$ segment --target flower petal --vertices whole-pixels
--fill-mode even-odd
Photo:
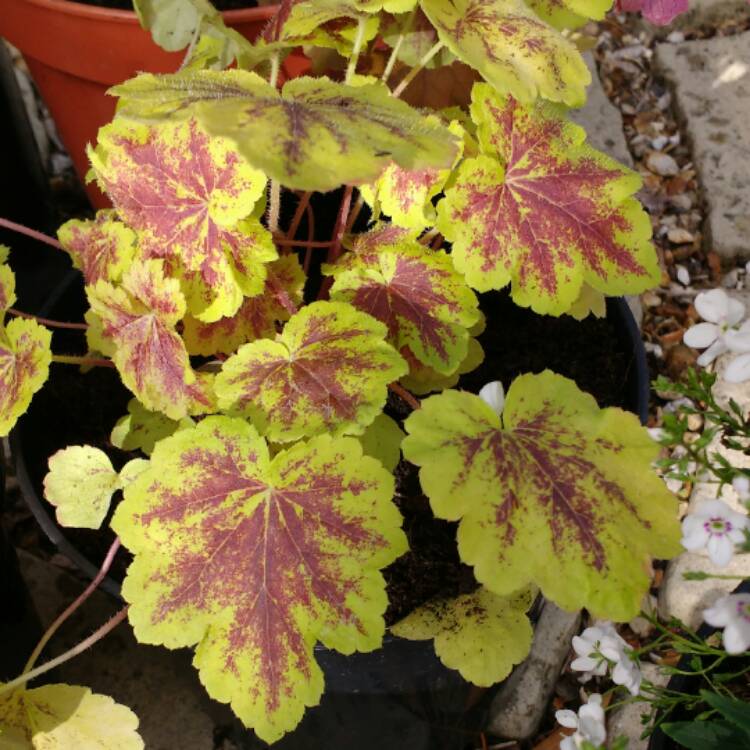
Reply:
[[[499,415],[502,413],[505,401],[505,394],[503,386],[500,381],[493,381],[482,387],[478,395],[482,399]]]
[[[729,330],[724,335],[724,341],[730,351],[738,353],[745,353],[750,352],[750,331],[739,331]]]
[[[707,552],[712,562],[718,567],[722,568],[727,566],[733,557],[735,549],[734,543],[725,535],[713,535],[709,540],[707,546]]]
[[[695,307],[702,319],[714,323],[718,323],[727,317],[729,309],[729,298],[726,292],[722,289],[713,289],[707,292],[703,292],[698,294],[695,299]]]
[[[734,298],[728,298],[728,309],[726,317],[726,320],[729,325],[733,326],[739,323],[745,317],[745,304]]]
[[[578,717],[574,711],[566,709],[562,710],[556,711],[555,716],[557,722],[564,727],[573,729],[577,729],[578,725]]]
[[[724,377],[727,382],[734,383],[740,383],[750,379],[750,354],[742,354],[734,359],[727,367],[724,373]]]
[[[686,331],[683,336],[683,340],[685,344],[694,348],[706,348],[719,338],[721,332],[719,327],[713,323],[700,323],[693,326]]]
[[[711,363],[719,356],[727,351],[727,346],[722,336],[718,339],[698,357],[697,362],[698,365],[704,367]]]
[[[709,608],[703,610],[703,618],[706,623],[714,627],[724,627],[729,623],[731,618],[734,613],[734,606],[731,595],[727,595],[720,598]]]
[[[737,620],[733,620],[726,626],[723,636],[723,643],[726,650],[729,654],[737,654],[742,653],[750,648],[750,624]]]

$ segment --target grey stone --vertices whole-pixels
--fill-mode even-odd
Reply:
[[[692,144],[694,159],[708,208],[705,234],[708,247],[726,258],[739,257],[750,258],[750,129],[745,125],[750,119],[750,31],[738,35],[672,44],[658,44],[655,57],[656,65],[674,87],[676,106]]]
[[[560,609],[550,602],[546,602],[537,625],[530,654],[524,662],[515,669],[493,700],[490,710],[488,729],[494,734],[511,739],[528,739],[535,734],[545,713],[557,679],[570,649],[572,637],[577,634],[581,619],[580,612],[570,613]]]
[[[664,29],[660,29],[661,33],[669,33],[676,29],[687,29],[704,24],[713,25],[729,20],[739,20],[748,18],[750,14],[750,7],[745,0],[690,0],[690,8],[688,12],[677,17],[672,24]]]
[[[641,717],[649,712],[649,704],[644,701],[635,700],[613,710],[607,721],[607,729],[609,740],[608,746],[612,745],[617,739],[624,736],[628,739],[627,750],[647,750],[649,742],[648,738],[641,739],[644,727]],[[665,686],[669,679],[669,675],[656,665],[649,663],[642,663],[641,668],[644,679],[658,686]]]

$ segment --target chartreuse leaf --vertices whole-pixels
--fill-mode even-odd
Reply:
[[[95,284],[98,280],[117,281],[129,266],[136,252],[136,233],[117,218],[117,212],[110,209],[98,211],[95,220],[69,220],[58,231],[58,238],[63,247],[71,256],[74,266],[82,271],[86,284]]]
[[[602,293],[597,291],[587,284],[584,283],[577,299],[571,307],[565,312],[577,320],[582,320],[591,314],[598,318],[604,317],[606,313],[606,298]]]
[[[6,437],[21,414],[25,412],[33,396],[47,380],[51,361],[51,332],[32,320],[18,318],[9,322],[5,329],[0,328],[0,437]]]
[[[498,596],[482,586],[473,592],[450,599],[436,599],[422,605],[390,629],[393,634],[411,640],[433,640],[436,653],[445,666],[459,671],[464,679],[478,686],[488,687],[503,680],[530,652],[533,630],[526,613],[532,604],[535,590],[528,586],[507,596]]]
[[[290,316],[290,307],[301,305],[305,276],[296,254],[290,254],[268,264],[265,288],[261,294],[245,299],[241,307],[233,316],[224,318],[214,323],[203,323],[189,315],[184,320],[183,338],[189,354],[209,356],[219,353],[232,354],[243,344],[262,338],[274,338],[277,332],[277,323],[287,321]]]
[[[569,310],[577,299],[584,283],[605,294],[639,293],[659,282],[658,260],[651,242],[651,221],[633,196],[641,184],[640,176],[585,144],[585,132],[550,105],[527,109],[509,97],[502,97],[485,84],[476,84],[473,91],[472,116],[478,124],[479,141],[484,153],[461,164],[454,183],[438,206],[438,227],[453,244],[452,259],[472,287],[481,291],[501,288],[510,282],[514,301],[541,314],[560,314]]]
[[[119,111],[123,116],[152,119],[194,114],[211,134],[231,139],[250,164],[288,188],[327,191],[345,184],[361,184],[375,181],[385,167],[393,161],[408,169],[447,168],[453,163],[457,147],[453,136],[446,127],[431,125],[423,115],[403,102],[392,97],[384,84],[376,83],[353,87],[322,78],[301,77],[288,82],[280,93],[254,73],[236,70],[220,73],[212,71],[185,72],[164,76],[144,74],[112,90],[123,99]]]
[[[173,420],[158,412],[149,411],[136,399],[131,399],[128,404],[128,414],[120,418],[113,429],[109,441],[115,446],[125,451],[131,451],[140,450],[147,455],[151,454],[157,442],[179,430],[191,428],[195,423],[188,416],[178,421]]]
[[[18,689],[0,695],[0,746],[7,750],[143,750],[146,746],[137,731],[139,722],[137,717],[129,708],[117,703],[109,696],[94,693],[86,687],[63,684],[53,684],[31,689]]]
[[[254,218],[248,218],[265,190],[266,178],[261,172],[250,167],[226,139],[210,137],[194,120],[148,126],[119,118],[99,131],[98,147],[89,153],[99,182],[111,198],[122,218],[137,231],[140,251],[143,258],[165,258],[171,274],[180,278],[190,314],[208,323],[235,314],[245,297],[262,293],[265,280],[265,264],[277,257],[270,233]]]
[[[15,277],[11,269],[7,264],[9,253],[9,247],[0,244],[0,324],[2,324],[5,312],[14,304],[16,299],[15,292]]]
[[[185,313],[185,301],[176,279],[165,278],[162,260],[150,260],[133,264],[124,276],[120,288],[102,280],[86,289],[92,311],[101,319],[103,337],[114,343],[115,349],[112,357],[124,383],[137,397],[147,409],[162,412],[171,419],[180,420],[195,409],[196,401],[208,404],[208,398],[190,365],[188,354],[175,326]]]
[[[467,354],[469,330],[480,318],[477,298],[453,265],[449,255],[414,242],[380,253],[374,259],[363,259],[353,268],[336,276],[330,299],[346,302],[382,321],[388,328],[389,340],[398,349],[407,346],[419,361],[443,374],[454,373]]]
[[[484,351],[476,338],[469,338],[467,345],[467,354],[453,373],[443,374],[424,364],[406,346],[400,350],[409,367],[409,373],[402,378],[400,382],[403,386],[416,395],[424,395],[431,392],[444,390],[453,387],[459,382],[460,376],[476,369],[484,361]]]
[[[112,357],[116,349],[115,342],[104,334],[103,323],[100,317],[89,308],[84,314],[84,319],[88,327],[85,334],[89,352],[95,352],[107,357]]]
[[[585,101],[585,89],[592,77],[575,45],[542,20],[521,0],[420,0],[421,7],[437,30],[441,41],[461,60],[475,69],[498,91],[511,94],[520,101],[530,103],[539,96],[571,106],[581,106]]]
[[[239,412],[248,417],[268,439],[277,442],[287,442],[322,432],[361,434],[383,408],[387,394],[387,385],[405,374],[407,367],[403,359],[387,341],[387,329],[382,323],[342,302],[315,302],[305,307],[291,318],[275,342],[265,339],[246,344],[225,362],[216,382],[216,391],[221,409]]]
[[[358,438],[365,455],[370,456],[378,460],[388,471],[392,472],[398,464],[401,456],[400,446],[405,434],[394,420],[386,414],[380,413]]]
[[[574,29],[584,24],[587,19],[601,20],[612,6],[614,0],[525,0],[526,4],[542,19],[557,29]]]
[[[272,742],[297,725],[306,707],[317,704],[323,690],[323,675],[312,655],[316,641],[343,653],[374,650],[381,644],[387,600],[381,569],[408,549],[400,515],[392,501],[393,478],[376,460],[363,456],[358,440],[322,435],[270,457],[266,443],[244,419],[209,416],[194,429],[179,432],[156,445],[149,469],[125,490],[125,500],[117,507],[112,526],[135,557],[123,585],[123,596],[130,603],[129,617],[139,641],[175,648],[197,645],[194,663],[210,696],[230,704],[239,718],[265,741]]]
[[[476,578],[494,593],[506,596],[528,582],[537,584],[544,595],[565,609],[587,608],[595,617],[626,621],[636,615],[649,584],[648,557],[668,558],[680,552],[676,500],[651,468],[659,449],[633,415],[616,408],[599,409],[591,396],[580,391],[573,382],[549,371],[518,377],[509,389],[502,418],[477,395],[452,390],[429,398],[404,423],[408,436],[401,445],[406,459],[420,466],[420,481],[437,517],[460,522],[457,539],[462,560],[473,567]]]

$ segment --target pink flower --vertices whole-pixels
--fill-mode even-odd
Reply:
[[[616,7],[617,11],[634,12],[641,12],[644,17],[652,23],[659,25],[666,25],[672,22],[674,18],[688,10],[688,0],[617,0]]]

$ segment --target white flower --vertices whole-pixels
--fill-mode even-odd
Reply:
[[[729,363],[724,373],[724,378],[727,382],[734,383],[740,383],[744,382],[750,378],[750,354],[742,354]]]
[[[570,710],[562,710],[555,712],[556,719],[562,726],[576,730],[574,734],[563,739],[560,744],[560,750],[578,750],[582,747],[584,742],[589,742],[595,747],[601,747],[606,740],[605,716],[602,706],[602,696],[598,694],[592,694],[589,698],[587,703],[581,706],[577,714]]]
[[[750,649],[750,594],[737,594],[723,596],[711,607],[703,611],[703,617],[705,622],[714,627],[724,627],[723,639],[724,647],[729,654],[738,654]]]
[[[750,500],[750,478],[743,474],[744,475],[739,475],[733,479],[732,486],[738,497],[741,502],[746,503]]]
[[[697,295],[695,301],[696,310],[705,322],[693,326],[685,332],[683,339],[684,343],[692,347],[706,350],[697,358],[697,363],[702,366],[706,366],[721,354],[727,351],[729,347],[725,339],[725,334],[743,319],[745,312],[745,305],[737,300],[729,297],[723,289],[713,289]]]
[[[748,525],[748,517],[736,512],[720,499],[703,502],[696,511],[687,515],[682,522],[683,537],[680,542],[687,550],[694,551],[706,548],[711,561],[719,567],[726,567],[731,560],[734,553],[735,544],[742,543],[745,539],[743,531]]]
[[[614,665],[612,676],[614,683],[626,687],[634,696],[639,693],[642,676],[637,663],[631,659],[629,645],[619,635],[611,622],[603,621],[585,629],[581,635],[573,637],[572,644],[577,656],[571,663],[571,669],[584,672],[580,680],[585,683],[592,677],[606,674],[609,666]]]
[[[505,397],[503,385],[500,381],[493,381],[483,386],[478,395],[482,399],[499,415],[503,412]]]

